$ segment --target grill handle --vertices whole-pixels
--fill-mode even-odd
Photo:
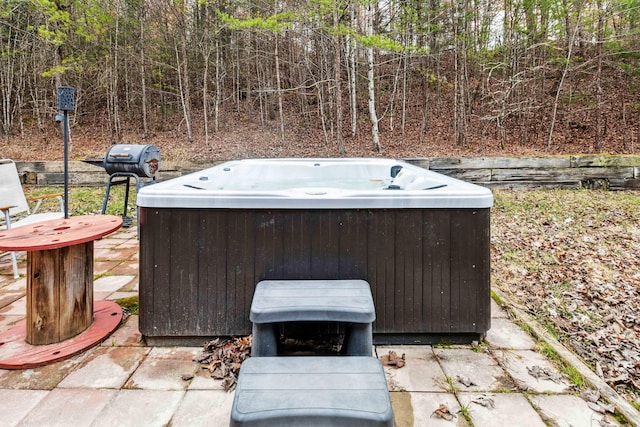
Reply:
[[[125,153],[111,153],[110,152],[109,157],[121,159],[130,159],[132,158],[131,154]]]

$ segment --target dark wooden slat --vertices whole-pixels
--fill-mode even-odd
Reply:
[[[427,210],[424,214],[425,219],[424,236],[424,260],[423,265],[425,269],[423,279],[423,284],[427,290],[428,297],[423,305],[423,310],[428,310],[428,323],[422,325],[427,330],[439,333],[447,333],[450,316],[450,283],[451,279],[450,262],[452,257],[450,241],[451,237],[450,222],[450,210]]]
[[[403,325],[403,329],[410,330],[421,330],[423,321],[421,307],[423,287],[422,275],[423,223],[423,210],[406,210],[397,212],[394,221],[401,226],[396,227],[396,244],[394,250],[396,279],[395,284],[404,284],[396,288],[396,296],[398,300],[395,313],[396,324]]]
[[[227,281],[227,231],[228,227],[226,219],[229,216],[220,211],[206,213],[200,212],[199,246],[202,256],[199,265],[199,284],[198,288],[199,302],[197,313],[200,328],[197,332],[205,336],[213,331],[223,330],[227,321],[226,303]]]
[[[277,279],[282,278],[284,273],[283,250],[284,217],[280,212],[270,210],[255,212],[254,224],[255,234],[255,259],[256,283],[262,280]]]
[[[379,332],[390,332],[395,329],[394,320],[394,313],[396,309],[395,292],[387,283],[393,283],[394,274],[393,250],[395,246],[395,238],[393,216],[390,212],[382,210],[374,213],[368,222],[368,240],[370,244],[368,251],[368,272],[366,280],[371,284],[377,318],[374,324],[375,330]]]
[[[182,212],[185,216],[184,218],[177,217],[168,225],[171,238],[170,246],[171,258],[172,268],[168,271],[170,281],[167,310],[171,319],[178,319],[171,325],[174,333],[183,335],[191,333],[191,327],[183,319],[193,318],[196,328],[201,319],[194,315],[194,308],[198,306],[198,286],[199,282],[198,271],[198,263],[207,261],[199,257],[193,255],[193,248],[198,246],[198,231],[200,212],[186,210]]]
[[[285,211],[280,211],[279,213],[283,218],[284,227],[283,230],[283,256],[282,260],[283,264],[282,268],[283,272],[282,279],[287,278],[303,280],[312,278],[311,265],[312,267],[311,259],[312,255],[311,250],[311,212]]]
[[[338,231],[339,247],[339,267],[339,279],[360,279],[367,276],[368,255],[367,250],[368,246],[367,223],[369,219],[369,210],[357,210],[353,211],[339,212],[337,217],[339,232]]]
[[[226,310],[228,314],[228,321],[230,335],[239,335],[248,330],[249,322],[248,318],[253,290],[255,286],[255,237],[253,227],[252,212],[244,210],[235,210],[228,218],[228,225],[227,246],[228,250],[227,267],[227,289]]]
[[[139,228],[146,231],[140,233],[140,261],[139,278],[140,282],[139,297],[140,312],[139,319],[139,327],[142,334],[152,336],[171,335],[172,320],[169,315],[171,301],[169,295],[171,285],[170,278],[170,271],[176,264],[176,260],[172,260],[171,245],[173,238],[171,234],[171,221],[176,220],[193,220],[186,217],[186,210],[172,210],[140,209]]]
[[[310,233],[311,255],[310,261],[311,265],[311,278],[318,279],[339,279],[339,245],[337,212],[333,211],[320,210],[312,212],[310,216]]]

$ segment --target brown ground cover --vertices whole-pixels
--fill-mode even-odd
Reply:
[[[586,362],[594,371],[636,404],[640,387],[640,276],[640,192],[615,192],[584,190],[538,190],[524,192],[508,191],[495,192],[496,202],[492,214],[492,282],[513,304],[532,315]]]

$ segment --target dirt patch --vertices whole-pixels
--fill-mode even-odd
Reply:
[[[411,396],[409,392],[391,392],[390,397],[394,415],[394,423],[395,427],[414,427],[414,418],[413,407],[411,401]]]

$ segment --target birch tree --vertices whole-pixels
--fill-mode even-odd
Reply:
[[[346,36],[346,54],[348,62],[347,70],[348,70],[350,116],[351,130],[351,136],[355,138],[357,131],[358,103],[357,102],[357,60],[357,42],[355,37],[350,32]],[[356,2],[352,0],[348,2],[349,20],[352,31],[357,28],[356,11]]]
[[[368,72],[367,71],[368,103],[369,114],[371,125],[371,132],[373,147],[378,152],[382,151],[379,133],[379,121],[376,109],[375,74],[375,65],[374,48],[372,44],[366,47]],[[371,39],[373,35],[374,25],[374,15],[375,13],[374,2],[369,1],[367,5],[366,16],[366,35]]]
[[[342,10],[342,3],[338,1],[334,7],[333,14],[333,25],[336,32],[334,36],[334,72],[335,88],[336,131],[336,140],[339,154],[345,154],[344,142],[342,132],[343,111],[342,100],[342,95],[341,56],[342,58],[341,51],[340,34],[337,30],[339,27],[339,15]]]

